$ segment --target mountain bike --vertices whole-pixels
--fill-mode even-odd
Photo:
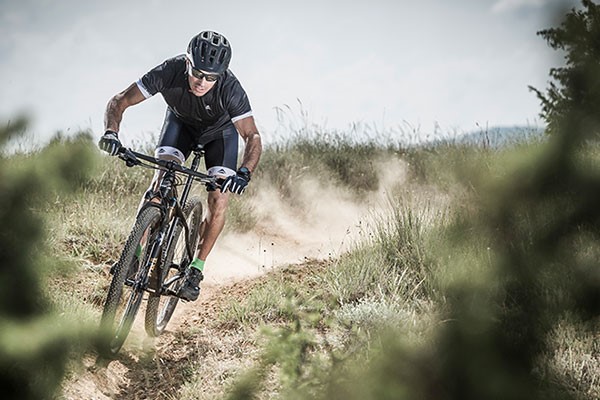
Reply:
[[[204,227],[202,202],[198,196],[189,198],[193,183],[197,182],[219,188],[219,179],[197,171],[200,161],[204,154],[201,144],[193,148],[194,157],[189,168],[172,161],[162,160],[122,147],[117,155],[130,167],[137,166],[159,170],[158,184],[146,194],[145,201],[139,212],[119,259],[111,268],[112,278],[105,301],[100,325],[107,338],[99,349],[104,356],[115,356],[126,340],[144,297],[148,293],[144,325],[147,334],[153,337],[160,335],[171,318],[179,300],[178,293],[185,280],[185,270],[192,260]]]

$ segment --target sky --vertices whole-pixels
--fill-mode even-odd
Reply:
[[[233,56],[230,67],[248,94],[258,126],[266,143],[312,125],[323,131],[345,132],[357,127],[357,131],[394,135],[409,131],[422,138],[446,132],[460,133],[496,126],[544,125],[539,116],[540,102],[527,86],[546,89],[549,69],[560,61],[536,31],[557,25],[552,16],[560,0],[375,0],[356,2],[337,0],[258,0],[248,1],[222,0],[211,2],[192,0],[105,0],[101,2],[76,0],[0,0],[0,121],[9,121],[21,113],[30,116],[29,134],[37,141],[45,141],[59,130],[67,134],[86,129],[101,136],[107,100],[167,58],[184,53],[191,37],[203,30],[215,30],[225,35],[232,44]],[[166,106],[160,94],[126,111],[119,133],[123,141],[152,140],[159,134]]]

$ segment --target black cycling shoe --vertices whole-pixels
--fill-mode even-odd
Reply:
[[[199,285],[203,278],[202,271],[194,267],[190,267],[186,272],[185,281],[183,285],[179,291],[178,295],[181,299],[189,301],[194,301],[198,298],[200,290]]]

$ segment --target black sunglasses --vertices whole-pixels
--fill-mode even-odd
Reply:
[[[194,77],[195,78],[200,80],[204,78],[208,82],[216,82],[220,75],[218,74],[208,74],[194,68],[193,68],[191,64],[188,64],[188,74]]]

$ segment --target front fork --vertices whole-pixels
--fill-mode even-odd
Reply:
[[[164,294],[166,285],[162,284],[167,271],[172,266],[163,264],[167,256],[166,252],[170,247],[175,239],[175,231],[180,220],[186,233],[184,238],[189,259],[193,258],[189,247],[187,222],[174,197],[170,202],[165,211],[164,221],[169,221],[168,225],[163,225],[160,230],[157,237],[153,241],[148,260],[149,268],[144,269],[149,272],[148,276],[141,279],[139,288],[153,293]],[[180,273],[184,272],[180,267]]]
[[[165,238],[171,237],[171,233],[175,224],[175,220],[173,217],[176,206],[176,201],[172,196],[166,205],[164,201],[160,201],[161,196],[156,196],[154,192],[148,191],[145,197],[145,203],[140,209],[138,215],[147,207],[155,207],[159,209],[164,217],[161,218],[162,222],[157,232],[154,236],[150,231],[146,232],[142,238],[141,243],[147,243],[148,239],[152,241],[150,249],[142,256],[143,268],[141,268],[143,275],[136,279],[133,285],[135,290],[144,291],[155,292],[157,285],[149,283],[151,279],[156,281],[156,277],[161,276],[160,260],[162,256]],[[148,193],[152,194],[150,197]]]

